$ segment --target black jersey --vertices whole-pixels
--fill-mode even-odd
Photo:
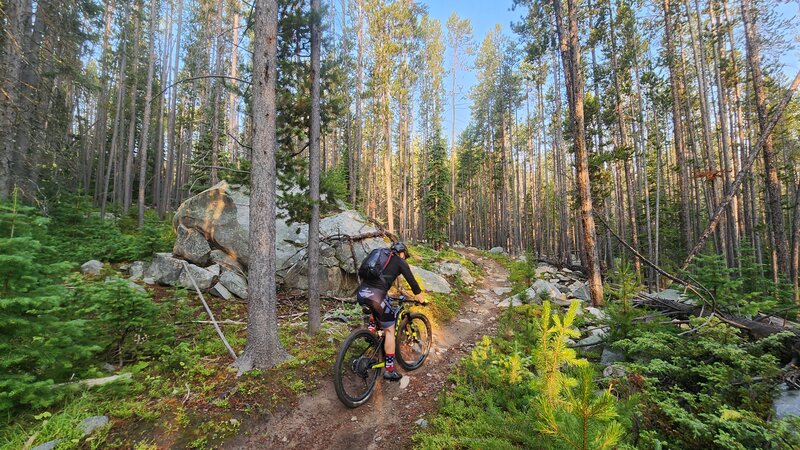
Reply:
[[[402,274],[408,283],[415,295],[420,294],[422,291],[407,262],[396,254],[392,254],[383,272],[383,274],[379,279],[369,280],[363,280],[362,285],[369,286],[387,292],[398,276]]]

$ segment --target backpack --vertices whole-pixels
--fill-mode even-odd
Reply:
[[[386,248],[372,250],[367,257],[363,260],[358,272],[359,277],[365,280],[376,280],[380,279],[391,258],[392,254],[391,249]]]

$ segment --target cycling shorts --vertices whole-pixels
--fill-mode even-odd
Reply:
[[[381,328],[387,329],[395,324],[395,311],[388,296],[386,291],[367,286],[361,286],[357,292],[357,300],[359,304],[369,307],[374,317],[380,324]]]

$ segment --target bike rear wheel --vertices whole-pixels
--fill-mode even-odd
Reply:
[[[381,371],[380,367],[376,368],[372,367],[382,362],[381,341],[376,335],[367,330],[362,329],[355,331],[345,339],[339,350],[334,367],[334,384],[338,398],[348,407],[355,408],[365,403],[373,392],[377,378]]]
[[[397,328],[396,353],[396,358],[401,367],[406,370],[414,370],[420,367],[426,358],[431,348],[432,338],[431,326],[427,317],[419,313],[410,313],[405,317]]]

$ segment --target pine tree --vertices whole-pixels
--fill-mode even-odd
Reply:
[[[429,145],[430,151],[427,167],[422,170],[426,174],[425,183],[426,194],[423,199],[423,209],[426,223],[425,238],[437,249],[441,248],[443,244],[447,242],[447,233],[453,202],[450,192],[450,173],[444,141],[439,128],[432,137]]]

